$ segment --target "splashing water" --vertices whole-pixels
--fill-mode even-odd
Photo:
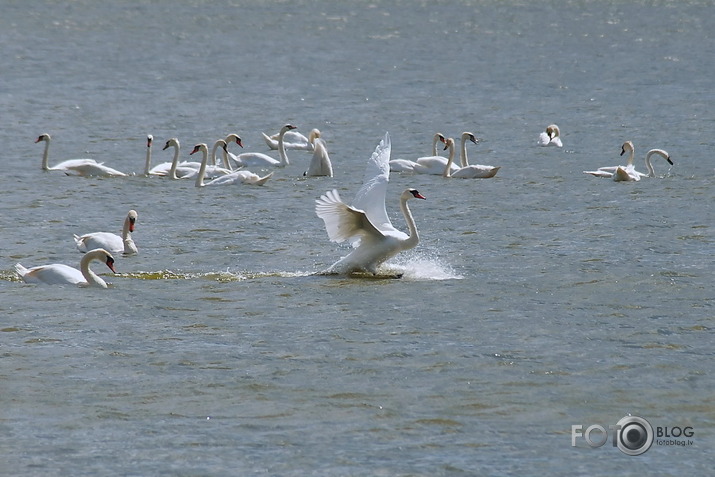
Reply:
[[[454,271],[451,266],[442,262],[439,258],[421,253],[407,255],[397,260],[389,267],[403,274],[403,278],[415,280],[438,280],[463,279],[463,276]]]

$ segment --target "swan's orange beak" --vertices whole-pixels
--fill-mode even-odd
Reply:
[[[242,148],[243,148],[242,141],[240,137],[236,139],[236,143]]]
[[[425,197],[416,190],[412,189],[414,190],[410,190],[410,192],[414,198],[423,199],[427,200],[426,199],[426,197]]]
[[[129,231],[134,233],[135,221],[134,219],[130,219],[129,224]]]
[[[108,266],[113,273],[117,273],[116,272],[114,268],[114,259],[111,257],[107,257],[106,265]]]

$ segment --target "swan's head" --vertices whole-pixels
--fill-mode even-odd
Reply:
[[[132,232],[134,231],[135,224],[137,220],[138,216],[137,212],[134,210],[130,210],[128,214],[127,219],[129,223],[129,231]]]
[[[166,150],[168,148],[173,146],[174,147],[179,148],[180,142],[179,144],[179,140],[175,138],[170,138],[172,139],[167,140],[164,147],[163,146],[162,150]]]
[[[472,142],[476,144],[478,143],[478,140],[473,133],[469,132],[463,132],[461,137]]]
[[[550,139],[553,139],[560,136],[560,132],[559,128],[556,124],[552,124],[548,126],[547,125],[546,132],[547,134]]]
[[[224,139],[220,139],[216,141],[216,145],[226,152],[228,152],[228,146],[227,141],[223,140]]]
[[[629,153],[634,152],[634,146],[632,142],[631,141],[627,141],[622,144],[622,150],[620,154],[621,156],[625,154],[627,152]]]
[[[310,143],[314,143],[315,139],[317,139],[321,137],[321,133],[319,129],[315,128],[311,130],[309,134],[309,141]]]
[[[115,261],[111,253],[106,250],[102,248],[97,248],[87,252],[86,257],[91,257],[90,260],[95,260],[103,261],[112,272],[116,273],[114,266]]]
[[[452,138],[448,138],[443,142],[445,142],[445,146],[444,146],[443,150],[446,150],[454,146],[454,139]]]
[[[241,138],[237,134],[231,133],[225,138],[225,142],[228,144],[232,142],[234,142],[240,146],[242,149],[243,147]]]
[[[116,273],[114,266],[115,261],[112,255],[108,252],[104,250],[103,251],[106,256],[105,259],[105,263],[110,270],[114,273]]]
[[[283,126],[282,131],[288,131],[293,129],[297,129],[297,127],[291,124],[287,124]]]
[[[148,136],[147,134],[147,147],[151,147],[153,141],[153,137],[150,133]]]
[[[208,148],[206,144],[204,143],[198,143],[200,144],[196,144],[192,151],[191,150],[190,155],[194,155],[193,154],[198,152],[201,151],[208,153]]]
[[[49,141],[50,139],[50,135],[48,134],[42,134],[35,140],[35,144],[36,143],[44,141]]]
[[[410,188],[405,190],[402,194],[402,198],[406,200],[409,199],[415,198],[420,199],[426,199],[426,197],[425,197],[419,193],[416,189]]]

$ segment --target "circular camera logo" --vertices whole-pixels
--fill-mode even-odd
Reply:
[[[616,440],[618,448],[624,453],[631,456],[635,456],[643,454],[650,448],[653,443],[654,437],[653,429],[649,422],[643,418],[635,416],[626,416],[618,421],[616,428],[617,430]]]

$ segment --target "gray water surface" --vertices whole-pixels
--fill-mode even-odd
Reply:
[[[479,475],[707,475],[715,465],[713,351],[713,103],[715,6],[712,2],[504,1],[152,1],[118,2],[28,0],[3,3],[0,19],[2,136],[0,298],[0,471],[9,475],[329,475],[399,476]],[[386,207],[397,228],[407,230],[397,204],[402,189],[415,186],[428,200],[411,202],[422,243],[387,264],[402,280],[314,276],[350,251],[329,241],[313,200],[334,187],[349,201],[361,185],[365,163],[386,131],[391,134],[394,159],[426,156],[435,131],[455,137],[467,129],[482,140],[469,148],[470,162],[502,166],[495,179],[470,180],[392,173]],[[161,147],[170,136],[181,139],[183,160],[194,145],[238,132],[247,151],[268,152],[260,132],[274,133],[288,121],[306,135],[315,126],[324,133],[335,171],[334,178],[303,178],[311,154],[289,150],[290,163],[262,187],[236,186],[197,189],[192,182],[143,177],[146,134],[154,135],[153,163],[172,159]],[[117,276],[99,264],[93,266],[111,285],[108,290],[26,285],[15,278],[13,264],[79,263],[71,234],[119,230],[130,208],[138,210],[137,257],[116,256]],[[648,419],[653,426],[693,427],[692,445],[658,445],[632,458],[608,444],[594,450],[580,437],[572,448],[572,425],[612,425],[629,413]],[[666,148],[676,165],[654,162],[658,177],[625,184],[584,175],[581,171],[624,163],[619,150],[623,141],[634,140],[639,171],[648,148]],[[125,178],[79,178],[39,170],[43,145],[32,143],[40,133],[51,133],[50,164],[74,157],[91,157],[132,175]],[[537,135],[552,121],[561,126],[563,149],[536,147]]]

